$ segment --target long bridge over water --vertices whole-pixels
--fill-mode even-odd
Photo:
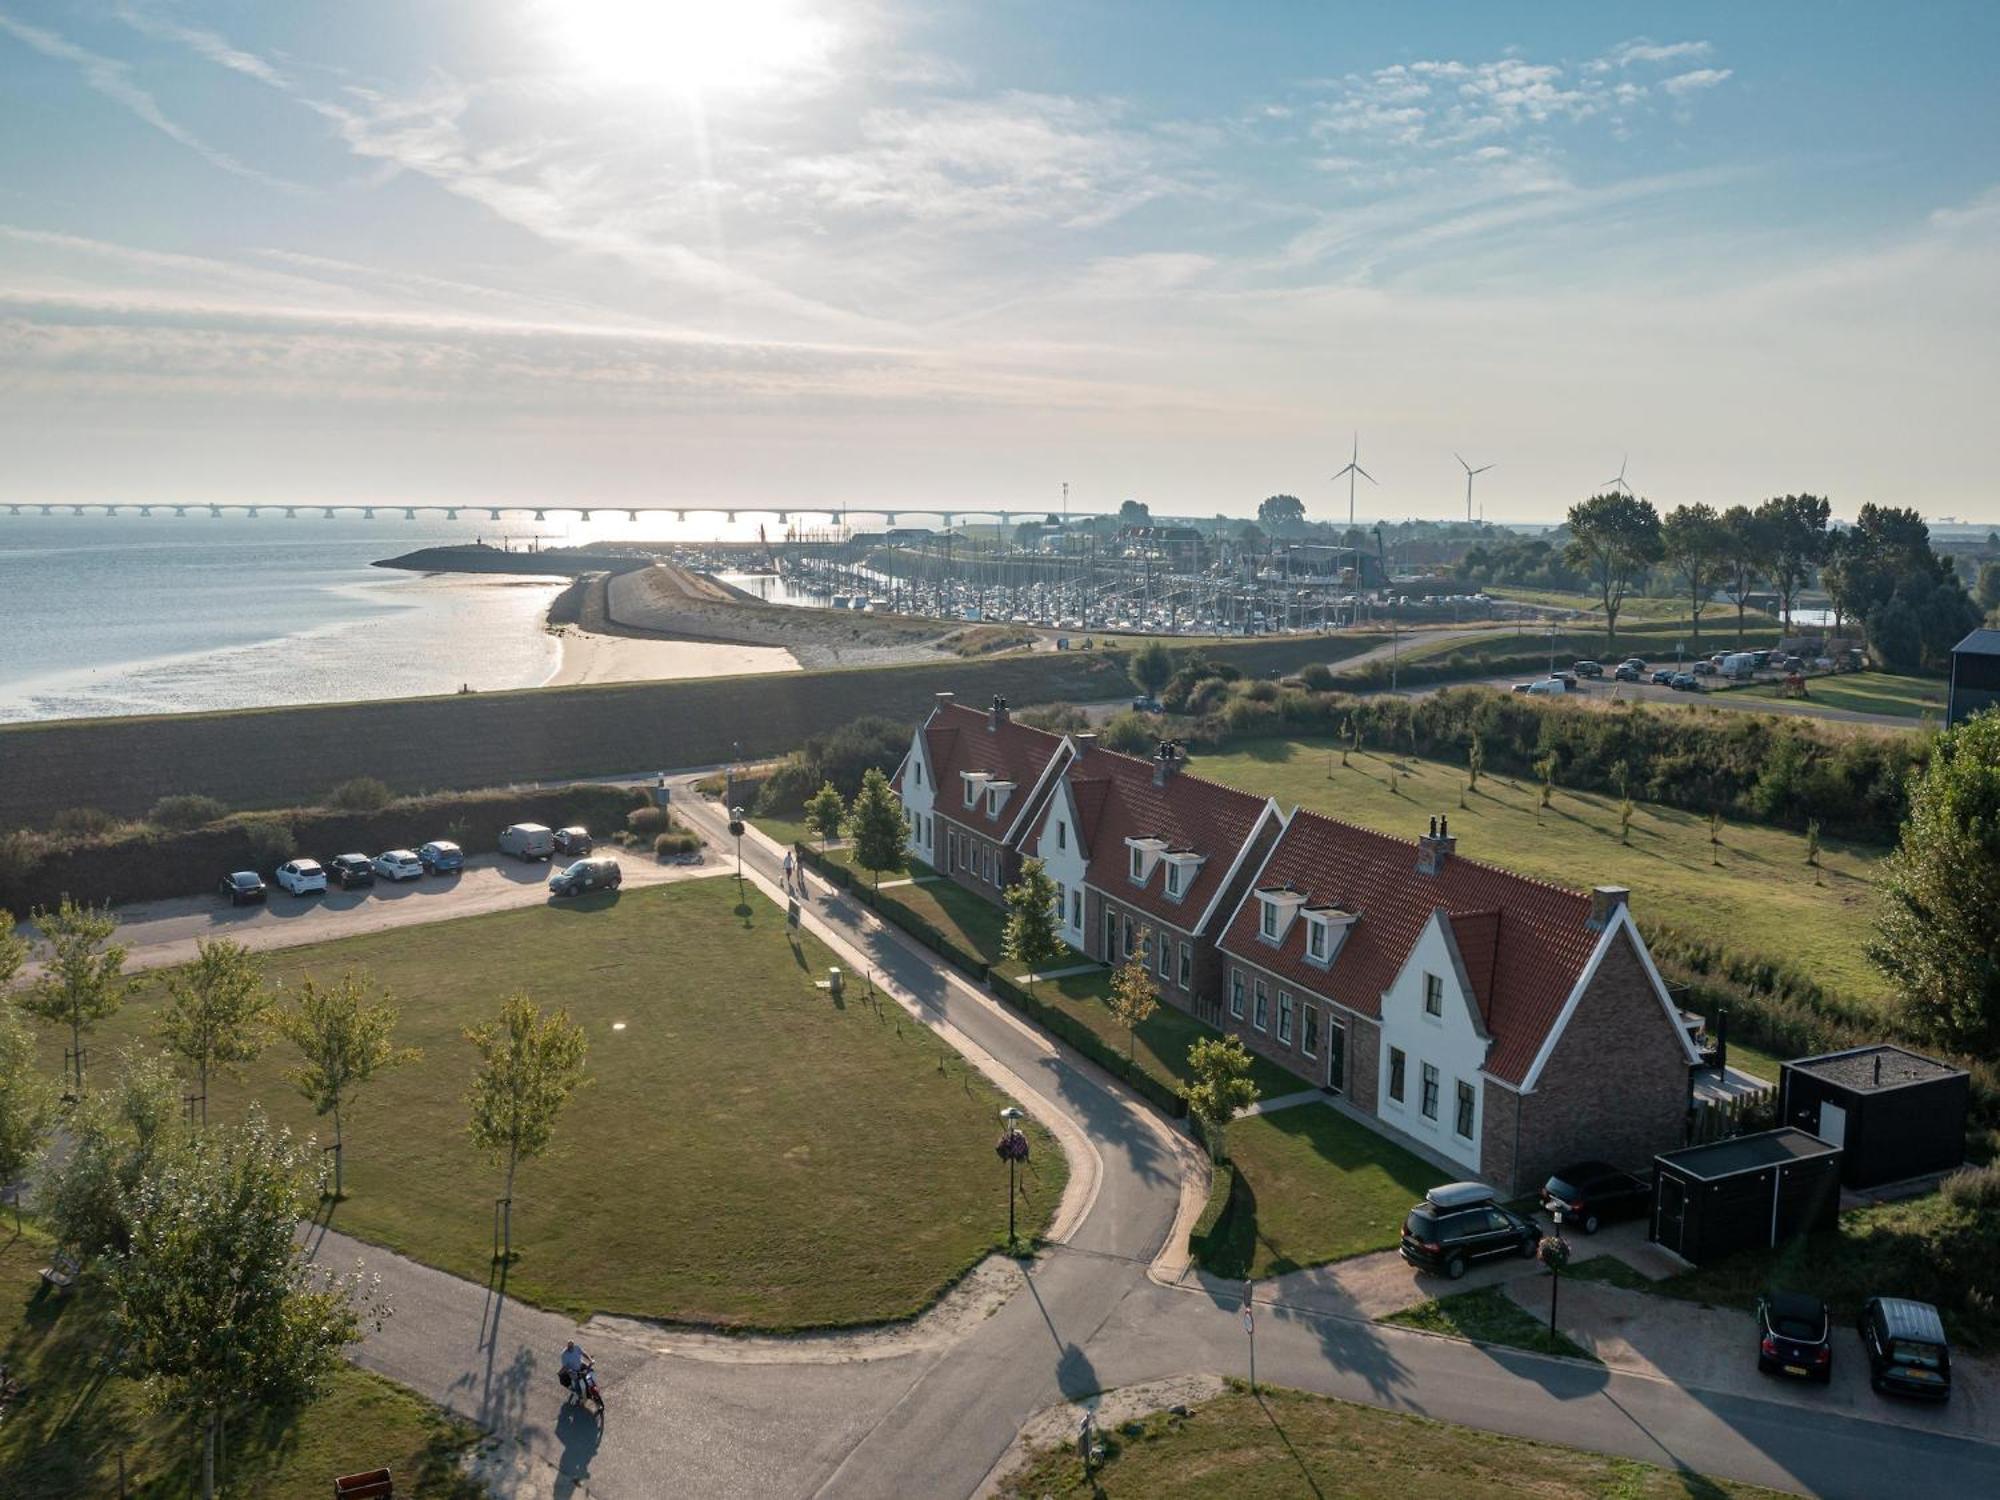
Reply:
[[[370,519],[399,512],[409,521],[422,514],[451,519],[483,513],[496,522],[512,515],[543,522],[550,514],[575,516],[585,521],[622,513],[635,524],[642,515],[671,515],[683,523],[690,515],[719,517],[732,524],[741,516],[772,516],[779,525],[789,525],[793,516],[809,522],[822,516],[830,525],[847,526],[856,517],[881,519],[893,527],[907,517],[940,520],[947,528],[960,520],[1010,522],[1017,518],[1058,515],[1046,508],[918,507],[807,507],[780,509],[766,506],[733,507],[662,505],[493,504],[229,503],[189,502],[6,502],[8,515],[151,515],[170,513],[175,516],[275,515],[290,519],[318,514],[329,520],[344,512]],[[1108,513],[1077,510],[1065,514],[1077,518]]]

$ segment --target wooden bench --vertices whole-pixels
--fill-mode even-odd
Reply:
[[[52,1258],[50,1265],[39,1271],[44,1289],[64,1290],[72,1286],[81,1270],[80,1260],[71,1252],[59,1250]]]
[[[376,1470],[335,1478],[334,1500],[393,1500],[394,1490],[391,1471],[385,1467]]]

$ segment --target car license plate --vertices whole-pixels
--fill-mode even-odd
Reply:
[[[1809,1373],[1806,1367],[1801,1365],[1787,1365],[1783,1367],[1785,1374],[1804,1377]]]

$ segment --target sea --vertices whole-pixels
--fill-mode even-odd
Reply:
[[[561,666],[561,642],[544,628],[545,612],[566,579],[413,574],[370,564],[424,546],[480,541],[517,546],[585,544],[605,540],[680,540],[674,518],[606,522],[417,518],[389,510],[370,520],[348,512],[211,516],[206,510],[70,514],[24,507],[18,516],[0,507],[0,722],[209,710],[531,687],[547,682]]]

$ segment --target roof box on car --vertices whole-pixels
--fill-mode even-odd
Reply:
[[[1444,1184],[1431,1188],[1426,1194],[1426,1202],[1440,1210],[1453,1210],[1495,1201],[1496,1195],[1493,1189],[1484,1183],[1467,1181]]]

